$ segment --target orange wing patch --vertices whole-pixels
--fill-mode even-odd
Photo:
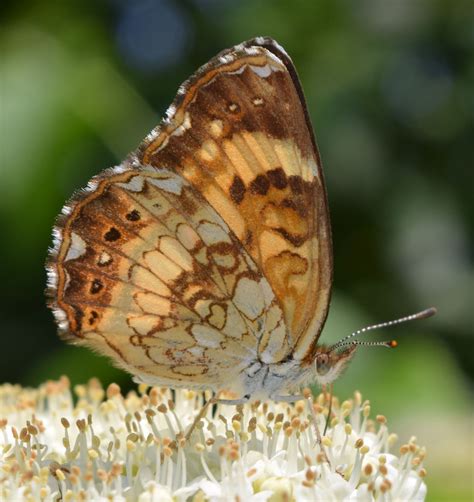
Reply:
[[[318,154],[294,67],[285,53],[272,46],[247,48],[243,46],[224,53],[212,61],[186,83],[162,126],[151,134],[139,149],[137,159],[140,164],[169,168],[177,171],[195,187],[224,220],[267,279],[282,309],[289,332],[289,348],[296,359],[302,359],[315,344],[325,320],[329,302],[332,274],[330,230],[325,191]],[[279,362],[285,352],[281,349],[274,352],[270,362]]]

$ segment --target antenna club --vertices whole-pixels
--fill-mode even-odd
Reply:
[[[391,340],[389,343],[390,348],[396,348],[398,346],[398,342],[395,340]]]
[[[420,317],[421,319],[428,318],[436,314],[437,312],[437,311],[436,307],[431,307],[427,309],[426,309],[419,314],[421,314]]]

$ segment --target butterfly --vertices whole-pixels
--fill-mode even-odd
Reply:
[[[286,51],[272,39],[259,37],[222,52],[205,64],[181,86],[163,121],[124,162],[97,175],[64,206],[54,229],[54,243],[48,262],[50,304],[62,337],[73,344],[86,346],[106,356],[141,382],[157,385],[232,392],[238,402],[254,397],[290,401],[300,398],[299,387],[314,380],[324,385],[335,380],[353,356],[359,343],[346,339],[330,347],[317,344],[328,313],[333,275],[331,231],[326,191],[320,157],[296,69]],[[392,347],[394,342],[378,342]]]

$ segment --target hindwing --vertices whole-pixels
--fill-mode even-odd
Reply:
[[[122,168],[96,178],[94,190],[74,203],[63,223],[61,243],[50,269],[55,281],[54,305],[65,337],[74,342],[85,345],[109,356],[125,369],[145,380],[189,387],[222,385],[232,375],[237,375],[259,357],[270,359],[277,352],[287,352],[289,341],[281,309],[266,279],[224,221],[201,196],[198,191],[178,174],[165,169],[144,168],[140,170]]]

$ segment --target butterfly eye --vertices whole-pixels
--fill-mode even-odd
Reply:
[[[325,353],[323,353],[316,356],[316,369],[318,374],[321,375],[325,375],[329,371],[330,367],[329,361],[330,363],[329,356]]]

